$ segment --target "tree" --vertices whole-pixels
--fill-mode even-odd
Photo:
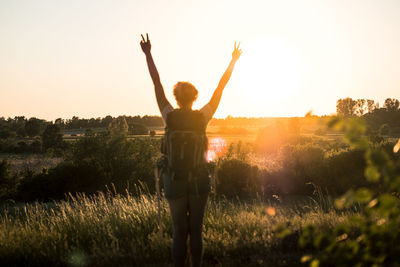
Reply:
[[[0,126],[0,139],[14,138],[16,134],[15,132],[11,130],[8,126]]]
[[[399,100],[392,98],[387,98],[384,103],[384,105],[383,107],[388,111],[395,111],[399,110],[400,103]]]
[[[101,120],[102,127],[109,127],[113,120],[113,117],[109,115],[108,115]]]
[[[366,100],[364,99],[358,99],[356,100],[355,109],[355,115],[360,116],[362,116],[365,112],[367,108],[366,105]]]
[[[63,145],[63,140],[62,135],[60,132],[60,128],[58,125],[54,124],[48,124],[42,135],[42,146],[44,151],[45,151],[50,148],[56,148],[54,149],[61,148]]]
[[[33,137],[38,135],[40,134],[41,124],[41,120],[36,118],[32,117],[25,123],[25,129],[26,133],[29,137]]]
[[[377,102],[376,105],[375,104],[374,100],[371,100],[370,99],[366,100],[367,102],[367,109],[368,113],[371,113],[377,108],[379,107],[375,106],[377,105],[379,104]]]
[[[60,118],[58,118],[54,121],[54,125],[55,124],[60,126],[60,128],[64,128],[65,124],[65,123],[64,119]]]
[[[113,120],[108,127],[113,134],[127,134],[129,129],[129,127],[126,121],[125,116],[120,116],[114,119]]]
[[[25,127],[24,126],[20,126],[22,127],[18,127],[16,130],[16,133],[18,137],[25,137],[26,135]]]
[[[78,129],[80,128],[79,117],[75,116],[73,116],[71,120],[69,122],[69,128],[72,129]]]
[[[337,114],[344,117],[350,117],[354,115],[355,115],[355,110],[357,101],[356,101],[351,98],[346,98],[342,99],[339,99],[336,104]]]

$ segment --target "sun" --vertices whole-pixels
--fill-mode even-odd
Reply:
[[[300,53],[295,46],[282,40],[266,39],[252,41],[247,44],[243,44],[243,53],[235,72],[237,85],[242,90],[254,100],[256,105],[258,99],[268,99],[275,102],[291,96],[300,86],[303,69],[303,61]]]

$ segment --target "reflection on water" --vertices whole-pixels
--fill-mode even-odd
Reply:
[[[207,160],[209,162],[214,160],[218,157],[222,156],[227,150],[227,144],[224,138],[220,137],[212,137],[214,138],[210,138],[208,143]]]

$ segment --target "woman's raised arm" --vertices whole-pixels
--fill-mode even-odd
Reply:
[[[223,90],[228,82],[230,78],[234,68],[235,64],[240,57],[241,53],[242,55],[242,50],[238,47],[240,46],[240,42],[236,47],[236,41],[234,45],[234,50],[232,53],[232,59],[228,67],[220,80],[218,85],[215,91],[214,92],[212,97],[208,104],[211,106],[213,113],[215,112],[219,104],[222,94]]]
[[[145,39],[143,35],[141,35],[142,39],[140,43],[141,47],[143,51],[146,56],[146,59],[148,67],[153,83],[155,87],[155,91],[157,102],[161,113],[165,107],[170,104],[166,98],[165,95],[163,87],[160,80],[159,74],[156,67],[151,54],[151,45],[148,34],[146,32],[146,36],[147,40]]]

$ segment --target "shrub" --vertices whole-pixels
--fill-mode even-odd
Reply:
[[[363,186],[368,186],[364,178],[364,171],[365,163],[364,159],[363,152],[359,150],[348,149],[337,152],[331,153],[327,156],[326,161],[326,169],[323,174],[324,180],[323,184],[316,181],[322,188],[326,188],[330,194],[335,195],[339,195],[345,193],[348,189]]]
[[[147,135],[149,134],[149,130],[148,129],[145,125],[141,124],[138,124],[134,123],[129,125],[129,134],[136,135]]]
[[[129,140],[123,135],[113,135],[108,132],[101,133],[92,135],[81,138],[73,144],[71,150],[66,156],[65,161],[55,167],[38,174],[30,174],[25,177],[18,188],[19,193],[18,198],[27,201],[57,199],[63,198],[65,193],[70,192],[83,192],[91,194],[106,189],[106,186],[113,184],[117,193],[123,193],[128,189],[130,184],[133,190],[134,184],[144,183],[152,193],[154,189],[153,163],[158,154],[159,139],[137,139]]]
[[[68,163],[64,162],[49,170],[44,170],[38,174],[26,173],[24,179],[22,179],[18,189],[17,199],[25,201],[31,201],[35,200],[44,201],[48,201],[52,199],[62,199],[68,191],[72,193],[81,192],[94,193],[104,188],[105,178],[99,169],[92,165],[86,164],[74,165],[68,161]]]
[[[41,149],[42,145],[40,140],[36,140],[32,142],[29,147],[30,152],[35,153],[40,153],[41,151]]]
[[[14,130],[13,132],[8,126],[1,126],[0,129],[0,139],[2,139],[15,138],[16,134]]]
[[[0,163],[0,198],[3,198],[8,197],[15,193],[17,182],[16,176],[11,174],[8,162],[4,160],[3,159]]]
[[[48,124],[42,135],[42,146],[44,151],[48,150],[50,148],[56,149],[60,149],[63,147],[64,143],[62,138],[62,134],[60,132],[60,127],[56,124]]]
[[[283,168],[290,179],[289,183],[286,185],[287,189],[286,188],[287,193],[304,194],[306,189],[305,186],[307,182],[316,182],[321,177],[323,173],[324,159],[324,153],[323,149],[318,146],[309,144],[307,145],[288,145],[282,148]]]
[[[28,144],[24,141],[19,141],[17,144],[17,146],[15,152],[16,153],[23,153],[28,151],[29,149],[29,148]]]
[[[216,193],[220,195],[224,195],[228,197],[246,197],[253,196],[262,189],[258,185],[260,184],[259,180],[258,169],[256,166],[252,166],[248,163],[238,159],[226,159],[221,162],[217,173],[218,179],[216,185]]]
[[[390,131],[390,128],[388,124],[383,124],[379,129],[379,134],[382,135],[388,135]]]

